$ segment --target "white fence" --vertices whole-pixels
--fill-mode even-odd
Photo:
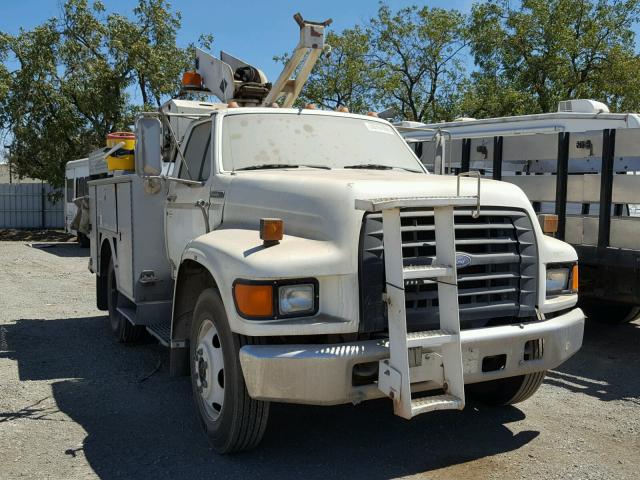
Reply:
[[[62,199],[55,203],[50,200],[50,195],[56,191],[51,185],[39,183],[26,183],[22,184],[0,184],[0,228],[34,229],[39,228],[64,228],[64,203]]]

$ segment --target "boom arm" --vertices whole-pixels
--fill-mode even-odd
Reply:
[[[304,19],[299,13],[295,13],[294,18],[300,27],[300,39],[292,56],[289,60],[275,83],[264,100],[263,105],[270,105],[277,101],[281,96],[285,96],[282,106],[286,108],[291,107],[297,98],[312,69],[325,47],[324,38],[324,29],[332,23],[331,19],[320,22],[312,22]],[[290,77],[300,67],[295,78]]]

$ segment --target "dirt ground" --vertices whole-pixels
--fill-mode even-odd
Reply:
[[[610,479],[637,478],[640,467],[640,321],[612,328],[588,321],[584,347],[574,358],[550,373],[536,397],[516,406],[496,409],[470,403],[463,412],[435,412],[406,421],[394,416],[387,399],[356,406],[324,407],[274,405],[265,438],[258,450],[233,456],[217,456],[210,448],[196,421],[188,378],[171,378],[168,374],[168,352],[150,340],[138,346],[117,345],[110,333],[106,317],[95,308],[94,279],[87,269],[88,251],[70,242],[28,246],[23,242],[0,242],[0,478],[107,478],[356,478],[379,479],[397,477],[457,479],[507,479],[530,478],[559,479]]]
[[[40,230],[36,229],[32,230],[16,229],[0,229],[0,241],[13,241],[36,242],[70,242],[75,241],[76,237],[75,235],[67,233],[61,230]]]

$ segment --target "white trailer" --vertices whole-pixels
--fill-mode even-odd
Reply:
[[[80,232],[72,225],[78,214],[79,207],[77,203],[79,198],[88,196],[88,189],[87,182],[90,176],[89,169],[89,158],[83,158],[67,162],[65,169],[64,210],[65,218],[65,232],[76,234],[79,243],[83,246],[88,247],[88,238],[84,233]]]
[[[557,237],[570,243],[578,250],[581,266],[580,290],[582,305],[596,318],[615,323],[633,320],[640,312],[640,219],[637,212],[640,199],[640,130],[640,115],[632,113],[610,113],[605,104],[591,100],[573,100],[560,103],[558,112],[542,114],[483,119],[464,119],[447,123],[425,124],[406,122],[398,123],[398,128],[428,168],[441,173],[456,173],[473,170],[487,177],[517,185],[527,194],[537,214],[555,213],[558,217]],[[444,155],[441,150],[442,138],[446,146]]]
[[[311,109],[273,108],[272,102],[283,96],[285,102],[294,102],[299,86],[287,80],[288,74],[270,90],[264,84],[236,85],[228,103],[168,102],[159,111],[142,115],[136,125],[136,172],[91,181],[91,269],[96,275],[98,309],[107,310],[111,327],[119,342],[134,342],[147,330],[170,349],[170,373],[190,375],[196,409],[209,439],[219,453],[256,447],[266,428],[270,402],[334,405],[390,397],[395,414],[408,418],[437,409],[463,409],[467,394],[499,404],[516,403],[534,394],[547,371],[569,358],[581,347],[585,317],[577,305],[577,254],[571,246],[543,234],[529,201],[519,187],[486,180],[429,175],[394,127],[380,118]],[[306,22],[300,18],[301,48],[320,49],[325,23]],[[199,69],[203,85],[219,85],[213,72]],[[170,171],[163,159],[175,165]]]

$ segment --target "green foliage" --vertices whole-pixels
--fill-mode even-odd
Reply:
[[[327,34],[327,41],[333,48],[320,57],[297,103],[314,103],[329,110],[343,105],[356,112],[393,107],[402,119],[432,122],[463,116],[486,117],[554,111],[559,101],[574,98],[590,98],[606,102],[613,111],[640,111],[640,63],[633,30],[640,18],[640,0],[522,0],[514,8],[509,0],[490,0],[474,4],[469,15],[453,10],[416,6],[394,10],[382,3],[374,17],[362,25]],[[144,108],[153,109],[178,91],[180,74],[191,65],[194,44],[182,49],[175,44],[181,16],[165,0],[139,0],[131,15],[107,14],[102,1],[65,0],[60,18],[52,19],[31,30],[12,35],[0,32],[0,137],[10,145],[10,159],[18,173],[43,179],[61,186],[66,161],[80,157],[103,143],[108,132],[130,128],[137,112]],[[210,50],[212,35],[201,36],[197,43]],[[276,57],[284,63],[289,56]]]
[[[376,101],[381,104],[391,101],[386,105],[393,106],[405,119],[419,121],[433,121],[449,117],[454,110],[460,94],[459,85],[464,76],[464,67],[461,60],[466,44],[465,35],[466,19],[459,11],[414,6],[401,9],[394,13],[388,6],[382,4],[376,17],[371,20],[369,29],[372,45],[372,51],[370,66],[376,73]]]
[[[180,15],[173,12],[166,0],[139,0],[131,17],[106,13],[102,1],[68,0],[63,4],[61,17],[50,20],[30,31],[22,31],[14,36],[0,34],[0,60],[15,59],[20,67],[11,73],[0,67],[0,120],[0,128],[10,131],[10,160],[19,174],[44,179],[60,187],[64,177],[64,164],[104,144],[106,135],[112,131],[131,129],[137,112],[143,109],[157,108],[164,99],[179,92],[180,74],[192,65],[193,45],[183,49],[176,46],[176,35],[180,25]],[[200,37],[201,44],[211,44],[212,36]],[[130,97],[130,92],[140,96],[140,104]]]
[[[523,0],[519,9],[511,9],[508,0],[493,0],[473,5],[469,34],[474,59],[480,70],[472,78],[474,84],[467,97],[466,105],[470,113],[484,116],[527,112],[531,113],[555,111],[558,101],[573,98],[591,98],[603,101],[615,109],[624,106],[638,108],[637,95],[634,91],[637,80],[637,57],[635,53],[635,38],[632,27],[637,21],[640,12],[638,0],[611,1],[603,0]]]

